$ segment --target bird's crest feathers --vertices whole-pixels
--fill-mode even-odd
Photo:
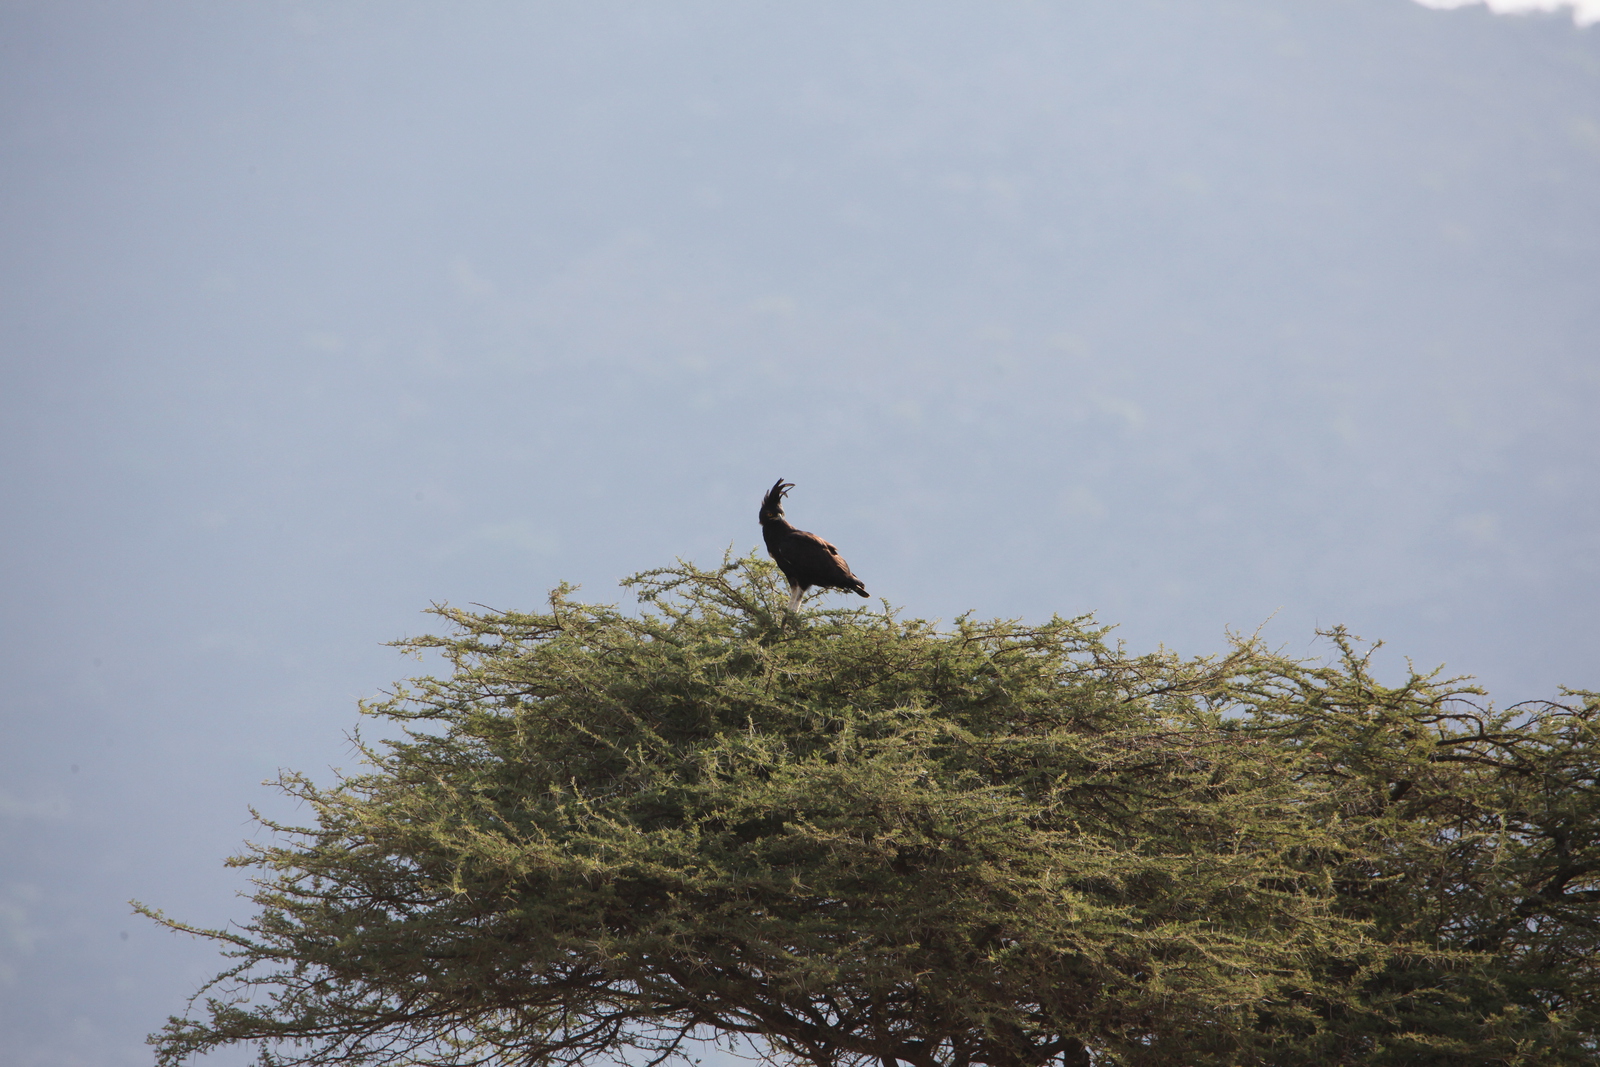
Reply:
[[[763,499],[760,510],[759,516],[761,523],[782,519],[784,515],[782,499],[795,484],[785,482],[781,477],[767,493]]]

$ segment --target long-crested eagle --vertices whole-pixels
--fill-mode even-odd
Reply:
[[[855,592],[864,598],[869,596],[862,582],[852,572],[849,566],[833,545],[815,534],[799,530],[784,518],[782,499],[794,485],[780,478],[762,499],[759,518],[767,549],[788,581],[791,589],[790,609],[797,612],[803,594],[813,586]]]

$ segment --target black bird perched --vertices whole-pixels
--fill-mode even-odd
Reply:
[[[857,592],[862,597],[869,596],[863,584],[852,572],[849,566],[832,544],[812,533],[798,530],[784,518],[782,499],[793,486],[780,478],[764,496],[759,515],[764,540],[769,552],[788,581],[791,589],[791,611],[797,611],[803,594],[812,586]]]

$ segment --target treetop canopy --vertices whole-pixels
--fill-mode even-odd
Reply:
[[[165,1065],[232,1042],[259,1042],[270,1064],[573,1064],[606,1056],[638,1064],[690,1051],[689,1038],[748,1038],[768,1056],[822,1067],[1242,1064],[1592,1063],[1596,1055],[1600,857],[1595,694],[1497,710],[1460,685],[1415,673],[1396,688],[1377,684],[1357,643],[1334,630],[1331,664],[1292,662],[1248,640],[1215,659],[1128,654],[1088,618],[934,624],[871,608],[792,614],[770,563],[741,558],[709,571],[683,564],[630,578],[643,612],[582,603],[562,586],[538,614],[435,608],[450,631],[398,644],[442,654],[449,671],[411,681],[363,710],[404,727],[398,740],[362,747],[366,769],[325,787],[291,773],[280,784],[316,817],[303,828],[265,822],[277,838],[230,862],[257,869],[256,916],[236,930],[199,930],[151,913],[170,927],[217,940],[235,959],[193,1012],[152,1038]]]

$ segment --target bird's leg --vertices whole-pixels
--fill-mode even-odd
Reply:
[[[795,584],[791,584],[791,589],[790,608],[791,612],[798,613],[799,607],[804,590],[801,586]]]

